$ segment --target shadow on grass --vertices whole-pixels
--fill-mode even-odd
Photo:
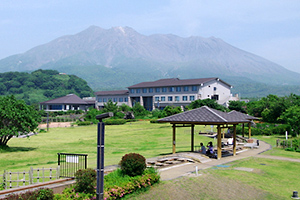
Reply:
[[[37,148],[27,147],[11,147],[5,146],[7,147],[0,147],[0,153],[13,152],[21,152],[32,151],[36,149]]]

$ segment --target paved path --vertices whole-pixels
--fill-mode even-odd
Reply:
[[[227,163],[237,160],[253,156],[258,156],[265,157],[259,154],[268,150],[272,148],[271,145],[268,144],[260,140],[260,144],[259,148],[255,149],[249,149],[245,151],[237,152],[237,156],[230,156],[224,157],[218,160],[216,159],[212,159],[208,162],[204,163],[187,163],[181,164],[159,169],[161,180],[169,180],[188,175],[196,171],[196,167],[198,170],[205,169],[218,165],[226,164]]]

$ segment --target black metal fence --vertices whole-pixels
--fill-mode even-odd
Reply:
[[[74,154],[62,153],[58,153],[58,165],[60,168],[60,177],[71,178],[75,178],[75,173],[80,169],[86,169],[87,167],[87,154]]]

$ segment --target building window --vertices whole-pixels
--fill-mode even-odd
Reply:
[[[103,98],[103,102],[107,102],[107,98]]]
[[[147,88],[144,88],[142,89],[143,93],[147,93]]]
[[[197,91],[197,86],[192,86],[192,91]]]
[[[165,96],[162,96],[161,99],[161,101],[165,101]]]
[[[108,98],[108,101],[112,101],[112,98]]]
[[[216,89],[218,88],[214,87],[214,91],[218,90]]]
[[[184,91],[189,91],[189,86],[184,86]]]
[[[194,101],[195,100],[195,96],[190,96],[190,101]]]
[[[113,98],[113,102],[117,102],[117,98]]]
[[[123,102],[123,98],[121,96],[119,99],[119,102]]]
[[[50,105],[49,108],[50,106],[50,110],[62,110],[63,106],[61,105]]]
[[[167,92],[167,88],[165,87],[163,87],[162,90],[162,92]]]
[[[102,98],[98,98],[98,102],[102,102]]]
[[[156,102],[159,101],[159,97],[155,97],[155,100]]]
[[[140,93],[141,91],[141,89],[136,89],[136,93]]]
[[[149,93],[153,93],[153,88],[149,88]]]
[[[134,89],[130,89],[130,91],[129,89],[130,93],[134,93]]]
[[[168,96],[168,101],[173,101],[173,97],[172,96]]]
[[[176,87],[176,92],[181,92],[181,87]]]
[[[187,101],[188,97],[187,99],[187,96],[182,96],[182,101]]]
[[[160,92],[160,88],[155,88],[155,92],[158,93]]]
[[[175,101],[180,101],[180,97],[179,96],[175,96]]]
[[[169,92],[174,92],[175,90],[175,88],[173,87],[169,87]]]
[[[126,96],[124,99],[124,102],[128,102],[128,98]]]

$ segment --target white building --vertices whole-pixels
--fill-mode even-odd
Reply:
[[[131,107],[137,102],[144,106],[148,110],[152,110],[156,108],[162,109],[168,105],[181,106],[183,107],[189,105],[193,101],[200,99],[215,99],[218,103],[226,106],[229,102],[229,100],[238,100],[238,97],[232,97],[231,90],[232,86],[218,78],[185,79],[181,80],[177,78],[172,78],[168,79],[161,79],[156,81],[150,82],[144,82],[128,87],[128,90],[110,91],[103,91],[95,93],[96,97],[96,107],[100,108],[104,106],[104,103],[110,100],[117,103],[117,105],[125,104]]]

